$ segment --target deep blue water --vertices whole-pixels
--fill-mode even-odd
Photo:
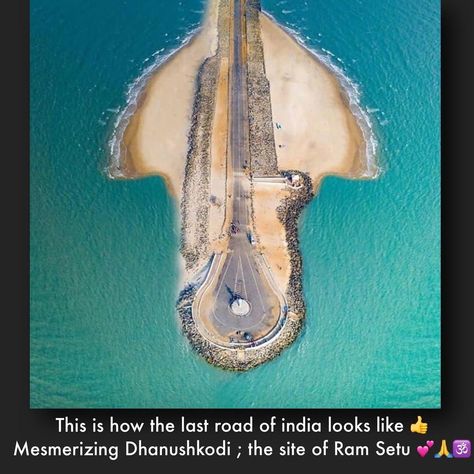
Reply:
[[[283,24],[295,30],[309,47],[333,56],[333,62],[358,86],[362,108],[369,114],[379,146],[379,160],[384,171],[377,180],[359,181],[326,178],[318,197],[307,207],[300,221],[307,317],[305,330],[296,343],[275,360],[246,374],[228,373],[210,366],[194,353],[181,333],[174,305],[177,293],[179,233],[176,204],[159,177],[133,181],[110,181],[103,171],[108,161],[108,143],[118,114],[126,105],[128,87],[154,61],[176,48],[200,21],[205,4],[200,0],[166,1],[162,0],[31,0],[31,407],[436,407],[440,406],[439,159],[439,2],[432,0],[263,1],[264,8]]]

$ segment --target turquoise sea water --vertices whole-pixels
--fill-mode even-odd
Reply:
[[[247,373],[237,374],[215,369],[194,353],[181,333],[174,305],[177,294],[179,234],[176,205],[159,177],[133,181],[110,181],[104,174],[114,124],[127,102],[127,88],[151,64],[176,48],[199,23],[204,7],[203,1],[129,0],[31,0],[31,407],[438,407],[440,403],[439,173],[439,6],[436,0],[263,0],[263,7],[283,24],[295,30],[307,45],[332,56],[332,61],[359,87],[361,106],[370,116],[378,142],[383,175],[374,181],[350,181],[327,177],[318,196],[306,209],[300,221],[307,317],[305,329],[297,342],[274,361]]]

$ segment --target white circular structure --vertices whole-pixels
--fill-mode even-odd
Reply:
[[[238,297],[240,298],[237,298],[231,303],[230,308],[232,312],[233,313],[238,316],[243,316],[247,315],[250,311],[250,306],[248,302],[242,298]]]

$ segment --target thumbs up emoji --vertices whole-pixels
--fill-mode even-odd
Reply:
[[[419,416],[417,418],[417,422],[413,424],[411,424],[411,432],[413,432],[421,434],[426,434],[428,429],[428,425],[429,424],[422,422],[422,418],[423,417]]]

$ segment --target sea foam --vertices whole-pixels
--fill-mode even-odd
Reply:
[[[195,35],[203,28],[200,26],[186,34],[179,46],[164,55],[165,48],[161,48],[155,52],[151,56],[142,62],[144,64],[153,58],[153,62],[144,68],[137,78],[128,85],[126,95],[126,102],[124,107],[114,110],[117,114],[108,144],[109,150],[109,158],[108,163],[104,171],[110,179],[119,179],[128,177],[123,172],[121,167],[122,151],[122,144],[125,131],[140,102],[140,99],[145,89],[147,82],[160,66],[164,64],[190,42]]]
[[[361,94],[359,86],[347,76],[344,70],[334,62],[335,55],[324,47],[319,51],[308,47],[303,37],[294,29],[281,24],[269,12],[264,13],[299,42],[297,43],[328,68],[337,78],[347,99],[348,104],[362,131],[366,147],[365,152],[365,169],[359,177],[373,180],[380,175],[381,171],[377,158],[378,144],[369,115],[371,109],[365,111],[361,105]],[[110,159],[105,171],[109,179],[118,179],[126,177],[121,168],[122,143],[125,131],[139,103],[142,94],[149,79],[158,68],[189,43],[194,36],[201,30],[203,26],[199,26],[187,34],[178,47],[166,54],[163,54],[165,48],[161,48],[151,55],[155,60],[142,70],[141,74],[128,86],[126,96],[126,105],[118,110],[111,137],[108,143]]]

